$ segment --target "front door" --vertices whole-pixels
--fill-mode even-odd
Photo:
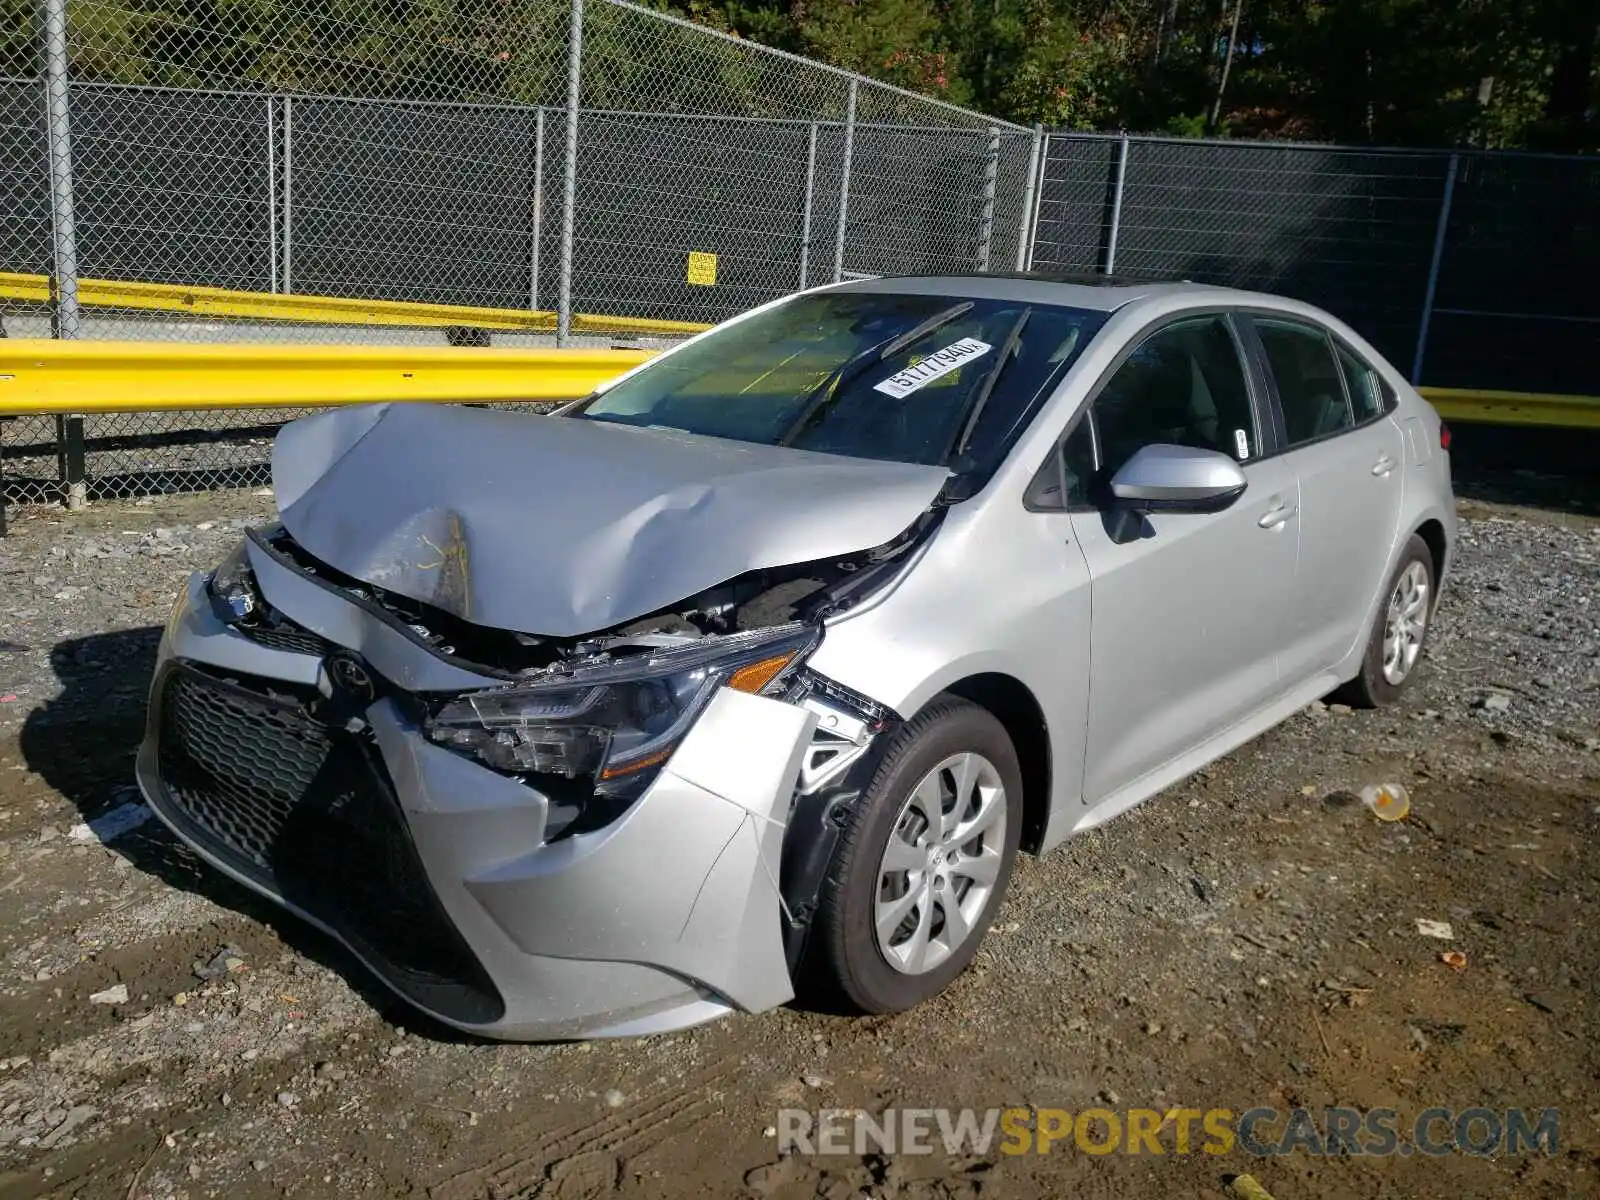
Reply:
[[[1254,405],[1236,338],[1227,317],[1213,315],[1179,320],[1149,333],[1105,383],[1089,409],[1098,445],[1097,478],[1103,482],[1143,444],[1170,443],[1220,450],[1239,459],[1249,486],[1225,511],[1204,514],[1156,512],[1132,522],[1112,506],[1074,511],[1071,521],[1091,574],[1091,675],[1084,797],[1091,806],[1269,703],[1279,687],[1278,650],[1287,629],[1297,563],[1297,481],[1281,457],[1257,460],[1260,442]]]

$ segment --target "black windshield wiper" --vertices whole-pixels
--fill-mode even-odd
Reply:
[[[929,317],[911,329],[870,347],[849,359],[822,381],[809,393],[796,418],[777,441],[778,445],[791,445],[823,412],[826,405],[833,401],[847,384],[873,365],[903,351],[922,339],[966,314],[975,305],[971,300],[951,306]]]
[[[966,300],[931,316],[908,331],[888,341],[878,352],[878,359],[884,360],[908,348],[925,337],[964,315],[974,307],[974,302]]]
[[[966,416],[943,461],[948,462],[964,453],[993,390],[1013,357],[1032,312],[1031,306],[1020,313],[1003,342],[995,363],[987,374],[969,402]]]

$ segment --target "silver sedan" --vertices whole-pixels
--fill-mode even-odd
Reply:
[[[1400,374],[1347,326],[1322,311],[1277,297],[1188,285],[976,276],[858,281],[783,298],[688,341],[552,416],[419,404],[338,409],[285,427],[273,458],[281,524],[259,530],[179,597],[163,642],[138,778],[154,809],[207,860],[341,940],[400,995],[447,1024],[499,1038],[644,1034],[818,995],[878,1014],[908,1008],[944,989],[969,963],[1001,903],[1018,849],[1038,854],[1140,802],[1333,690],[1360,706],[1392,702],[1414,677],[1455,539],[1446,428]]]

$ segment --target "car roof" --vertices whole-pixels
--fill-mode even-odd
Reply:
[[[973,273],[888,276],[854,280],[836,286],[829,290],[958,296],[973,299],[1017,300],[1111,313],[1135,301],[1183,293],[1216,292],[1224,289],[1182,280],[1134,280],[1119,276],[1084,274],[1004,273]]]

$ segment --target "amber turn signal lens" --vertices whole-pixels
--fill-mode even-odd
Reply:
[[[645,769],[659,765],[669,759],[676,747],[676,743],[648,756],[615,766],[608,766],[600,772],[600,779],[608,781],[638,772]]]
[[[740,668],[731,675],[726,686],[747,693],[758,694],[786,667],[793,657],[793,652],[755,662]]]

